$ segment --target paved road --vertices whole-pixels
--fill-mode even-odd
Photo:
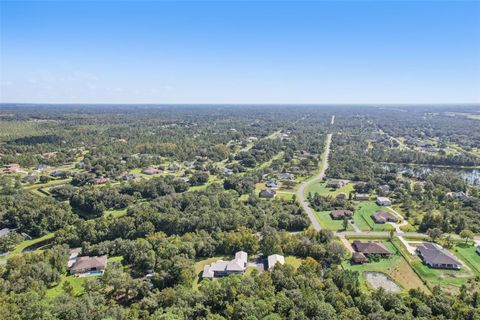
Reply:
[[[311,184],[322,180],[328,167],[328,156],[329,156],[332,134],[328,134],[326,138],[324,157],[322,160],[322,166],[321,170],[318,175],[315,176],[304,183],[298,188],[297,193],[297,198],[300,202],[303,208],[311,221],[314,228],[317,232],[322,229],[315,216],[313,210],[309,205],[307,201],[304,196],[304,192],[305,188]]]

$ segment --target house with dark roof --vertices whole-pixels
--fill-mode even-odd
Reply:
[[[339,200],[345,200],[347,196],[346,193],[342,192],[340,192],[336,195],[336,199]]]
[[[398,220],[397,216],[396,216],[393,214],[392,213],[381,210],[373,213],[371,216],[375,223],[379,224],[383,224],[387,222],[392,222],[396,223]]]
[[[416,251],[419,257],[422,259],[423,263],[432,268],[449,269],[460,269],[462,264],[458,259],[449,252],[436,244],[427,242],[417,247]]]
[[[368,260],[364,254],[360,252],[353,252],[351,259],[352,263],[361,264],[365,263]]]
[[[261,198],[271,198],[275,197],[276,193],[274,190],[266,189],[264,189],[260,191],[259,196]]]
[[[383,243],[377,242],[362,242],[358,240],[355,240],[352,245],[352,247],[355,251],[363,254],[367,257],[372,254],[387,257],[391,255],[391,253],[386,247]]]
[[[55,177],[62,177],[67,175],[67,172],[64,170],[55,170],[50,173],[50,176]]]
[[[32,175],[28,175],[24,177],[21,180],[22,183],[31,183],[37,181],[37,177]]]
[[[480,246],[479,244],[476,248],[476,253],[480,255]]]
[[[246,270],[248,258],[248,254],[244,251],[240,251],[235,254],[235,258],[229,261],[219,260],[212,264],[204,266],[204,269],[202,275],[203,278],[211,278],[225,276],[232,274],[241,274]]]
[[[180,166],[173,164],[169,166],[168,169],[172,171],[177,171],[181,169]]]
[[[351,218],[353,214],[353,212],[349,210],[348,210],[334,210],[330,212],[330,216],[331,216],[333,220],[340,220],[346,218],[344,217]]]
[[[367,194],[363,194],[357,193],[355,196],[355,200],[360,201],[364,201],[369,200],[369,195]]]
[[[90,272],[102,272],[105,270],[107,263],[107,255],[101,256],[94,256],[90,257],[88,256],[78,257],[70,268],[70,273],[75,275],[84,274]]]

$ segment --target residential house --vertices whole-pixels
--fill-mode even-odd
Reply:
[[[195,162],[193,161],[185,161],[184,164],[186,167],[190,167],[194,166]]]
[[[375,223],[379,224],[383,224],[387,222],[392,222],[396,223],[398,220],[397,216],[392,213],[381,210],[373,213],[371,216]]]
[[[337,194],[336,197],[337,200],[346,200],[347,195],[345,194],[347,193],[341,192]]]
[[[278,254],[274,254],[267,257],[269,258],[267,260],[268,264],[268,269],[273,269],[276,264],[278,263],[283,265],[285,263],[285,259],[284,256]]]
[[[266,185],[267,187],[272,189],[276,189],[278,188],[277,181],[273,179],[271,179],[267,181]]]
[[[37,181],[37,177],[32,175],[28,175],[24,177],[21,180],[22,183],[29,183]]]
[[[388,185],[382,185],[380,186],[379,186],[378,190],[380,195],[384,196],[387,195],[390,191],[390,186]]]
[[[99,177],[94,179],[95,184],[102,184],[106,183],[110,181],[110,179],[105,177]]]
[[[138,176],[134,174],[125,174],[122,178],[122,179],[127,181],[132,180],[137,178]]]
[[[90,272],[102,272],[102,274],[105,269],[107,264],[107,255],[97,256],[88,257],[90,256],[77,257],[73,264],[70,268],[70,273],[78,275]]]
[[[21,171],[21,168],[19,164],[14,163],[12,164],[5,165],[5,169],[4,167],[3,172],[9,174],[13,173],[17,173],[17,172]]]
[[[179,171],[181,169],[180,166],[173,164],[171,165],[167,168],[171,171]]]
[[[327,187],[336,189],[339,188],[340,188],[348,184],[349,180],[339,179],[332,179],[327,182]]]
[[[266,189],[264,189],[260,191],[259,196],[261,198],[271,198],[275,197],[276,193],[274,190]]]
[[[353,252],[351,259],[352,262],[358,264],[362,264],[366,262],[368,260],[364,254],[360,252]]]
[[[161,173],[161,170],[154,168],[146,168],[142,170],[142,173],[148,175],[155,175]]]
[[[234,173],[234,171],[233,170],[228,168],[224,168],[223,173],[223,175],[228,176],[233,175]]]
[[[378,205],[383,206],[391,206],[392,204],[391,200],[385,197],[377,197],[377,201],[376,201]]]
[[[348,210],[333,210],[332,212],[331,210],[330,216],[335,220],[341,220],[345,218],[345,217],[350,218],[352,217],[353,213],[352,211]]]
[[[375,242],[362,242],[358,240],[355,240],[352,245],[353,249],[357,252],[364,254],[367,257],[372,254],[387,257],[391,255],[391,252],[387,249],[383,243]]]
[[[0,229],[0,238],[6,236],[11,232],[15,230],[14,229],[6,228],[2,228],[4,229]]]
[[[426,265],[432,268],[449,269],[460,269],[462,264],[459,260],[446,250],[436,244],[427,242],[417,247],[416,251],[418,255]]]
[[[50,173],[50,176],[55,177],[62,177],[67,175],[67,172],[64,170],[55,170]]]
[[[203,278],[211,278],[225,276],[232,274],[241,274],[246,270],[248,258],[247,252],[240,251],[235,254],[235,258],[229,261],[219,260],[213,264],[204,266],[204,269],[202,275]]]
[[[36,170],[41,171],[42,171],[48,168],[49,166],[46,164],[38,164],[36,168]]]
[[[469,198],[468,197],[464,192],[448,192],[447,195],[447,197],[458,200],[465,201]]]
[[[355,196],[355,200],[360,201],[364,201],[369,200],[369,195],[367,194],[363,194],[357,193]]]
[[[279,175],[277,176],[279,180],[284,181],[290,181],[294,180],[294,175],[291,173],[279,173],[281,174],[277,174]]]
[[[480,246],[479,244],[476,248],[476,253],[480,255]]]

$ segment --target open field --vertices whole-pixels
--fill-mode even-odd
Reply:
[[[353,183],[349,183],[342,187],[337,189],[333,189],[329,188],[326,186],[326,182],[318,182],[311,184],[306,188],[304,193],[306,197],[310,192],[313,196],[313,194],[317,193],[320,195],[325,196],[329,195],[333,197],[335,197],[337,194],[342,192],[348,195],[349,193],[353,191],[353,187],[354,185]]]
[[[344,230],[343,225],[343,220],[333,220],[330,215],[330,211],[326,211],[318,212],[314,211],[315,216],[323,229],[335,231],[341,230],[343,231]],[[349,231],[353,230],[353,229],[349,223],[347,230]]]

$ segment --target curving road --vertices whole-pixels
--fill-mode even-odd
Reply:
[[[332,134],[328,134],[326,138],[325,149],[323,156],[322,163],[322,167],[319,173],[315,176],[299,186],[296,194],[297,198],[300,202],[302,207],[305,211],[310,219],[315,230],[317,231],[321,230],[321,226],[315,216],[313,209],[309,205],[307,201],[304,196],[304,192],[305,188],[311,184],[322,180],[328,167],[328,160],[330,149]]]

